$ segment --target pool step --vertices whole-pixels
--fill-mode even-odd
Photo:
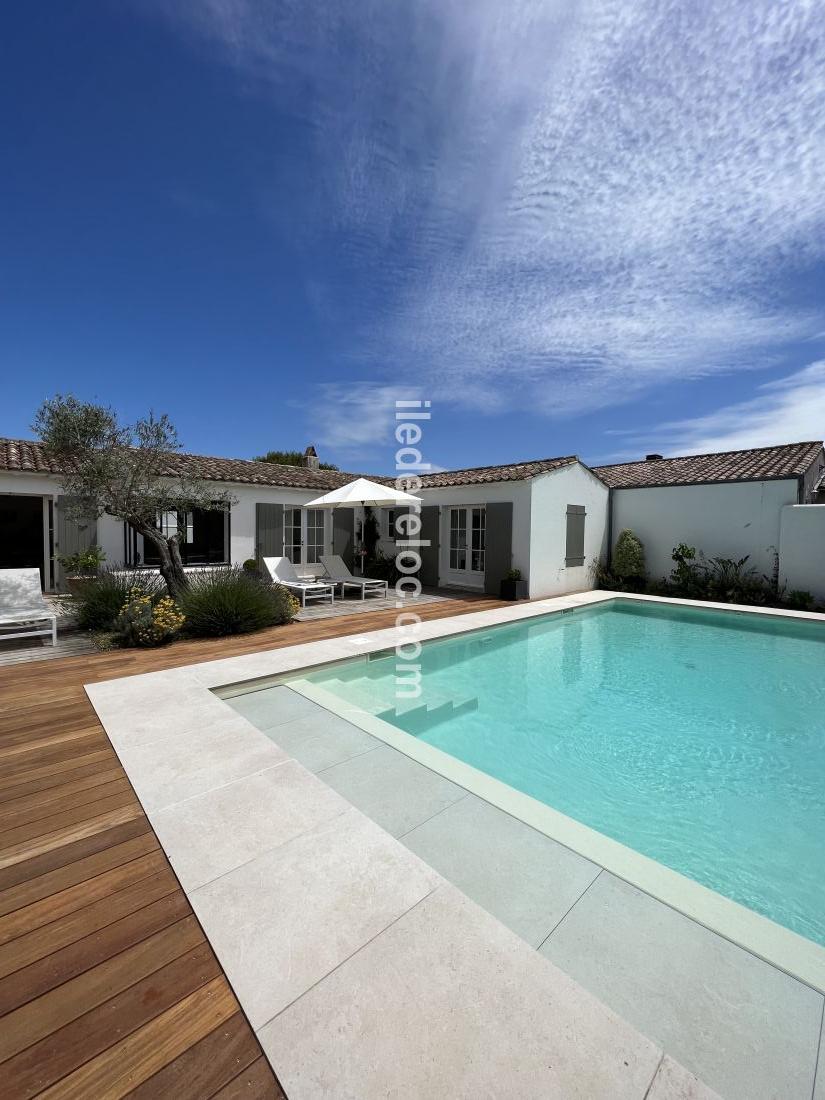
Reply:
[[[429,692],[427,698],[393,699],[390,706],[387,697],[376,699],[376,685],[367,680],[358,682],[333,678],[324,684],[328,690],[365,711],[392,724],[397,724],[406,731],[415,734],[423,733],[459,714],[478,709],[478,699],[474,696],[455,697],[451,694]]]
[[[415,736],[422,734],[464,713],[477,710],[479,702],[475,696],[459,700],[448,699],[438,702],[429,702],[410,707],[393,707],[379,712],[377,716],[392,724],[398,724],[407,732]]]

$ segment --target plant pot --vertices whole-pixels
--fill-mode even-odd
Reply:
[[[71,595],[75,597],[81,597],[88,588],[96,583],[98,577],[92,576],[69,576],[65,578],[67,586]]]
[[[503,579],[500,583],[500,599],[511,601],[528,598],[528,588],[527,581],[522,579],[517,580]]]

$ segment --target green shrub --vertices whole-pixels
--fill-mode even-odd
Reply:
[[[77,576],[90,577],[95,576],[106,557],[105,553],[100,546],[92,545],[86,549],[70,555],[64,555],[58,556],[58,561],[68,576]]]
[[[757,575],[754,569],[746,567],[750,556],[747,555],[740,559],[713,558],[708,561],[705,571],[707,586],[706,598],[713,601],[730,603],[763,605],[770,602],[773,594],[765,579]]]
[[[623,581],[612,572],[601,559],[592,559],[589,569],[590,580],[594,588],[612,591],[624,591],[626,586]]]
[[[636,534],[627,528],[620,533],[616,543],[612,564],[612,572],[618,577],[625,580],[634,579],[642,580],[645,575],[645,557],[643,544]]]
[[[162,596],[158,599],[143,593],[139,587],[135,587],[118,615],[115,625],[115,631],[120,645],[129,646],[152,647],[168,643],[180,630],[186,619],[170,596]]]
[[[747,565],[749,559],[747,555],[740,559],[716,558],[697,560],[696,548],[681,544],[673,549],[672,558],[675,566],[665,587],[666,594],[689,599],[758,606],[781,605],[780,594],[776,589],[771,579],[757,574],[755,570]]]
[[[810,592],[802,590],[792,590],[786,598],[786,603],[791,609],[805,611],[810,611],[814,609],[815,605],[815,600]]]
[[[211,637],[246,633],[291,621],[299,607],[284,587],[265,584],[239,567],[236,566],[190,574],[188,590],[180,597],[181,610],[186,617],[186,633],[193,636]]]
[[[668,587],[670,594],[683,598],[692,599],[707,599],[707,580],[705,566],[696,560],[696,549],[685,544],[680,544],[672,550],[672,560],[675,564],[669,578]]]
[[[126,569],[104,571],[77,596],[79,626],[85,630],[113,631],[119,613],[129,599],[131,591],[136,588],[144,595],[157,599],[166,593],[164,582],[157,574]]]
[[[402,574],[397,569],[395,557],[389,557],[378,550],[375,557],[364,566],[364,576],[371,579],[385,580],[390,587],[394,586]]]

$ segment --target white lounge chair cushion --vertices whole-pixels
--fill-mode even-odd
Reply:
[[[0,569],[0,612],[9,612],[30,611],[35,608],[47,614],[51,613],[43,597],[39,569],[35,567],[27,568]]]
[[[55,614],[46,608],[32,609],[34,608],[22,608],[18,609],[10,609],[0,612],[0,623],[21,623],[35,621],[40,621],[55,618]]]
[[[386,587],[387,582],[379,579],[359,577],[354,576],[339,555],[321,555],[320,560],[330,579],[338,583],[344,583],[356,584],[360,586],[377,586]]]

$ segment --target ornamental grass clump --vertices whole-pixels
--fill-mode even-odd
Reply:
[[[213,637],[246,633],[290,622],[298,611],[298,603],[283,587],[264,583],[241,567],[234,566],[191,574],[188,588],[181,598],[181,608],[186,617],[186,633],[192,636]]]
[[[159,575],[126,569],[104,570],[92,585],[82,589],[76,597],[78,609],[78,625],[85,630],[111,632],[122,609],[134,591],[154,599],[165,593],[165,586]]]
[[[164,596],[156,600],[141,591],[139,587],[133,587],[116,620],[115,629],[121,643],[126,646],[153,647],[168,643],[178,634],[185,621],[185,616],[170,597]]]

